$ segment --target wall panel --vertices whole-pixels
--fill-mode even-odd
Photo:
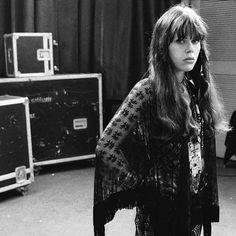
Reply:
[[[216,79],[217,85],[221,91],[225,106],[227,114],[226,113],[228,120],[235,109],[236,111],[236,42],[236,1],[232,0],[200,0],[200,12],[201,16],[205,19],[209,27],[209,34],[208,41],[210,49],[211,54],[210,58],[212,69]],[[217,154],[220,158],[224,156],[225,148],[224,143],[225,137],[224,133],[220,135],[217,135]]]

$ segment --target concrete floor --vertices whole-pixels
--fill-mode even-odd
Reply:
[[[88,161],[81,161],[79,162],[67,163],[51,166],[46,166],[42,168],[39,175],[35,177],[35,182],[28,187],[28,193],[24,196],[19,195],[18,191],[8,191],[0,195],[0,235],[5,236],[93,236],[92,215],[93,189],[93,185],[94,169],[92,163]],[[223,168],[222,160],[218,159],[218,181],[220,197],[221,213],[221,222],[213,225],[213,236],[232,236],[236,235],[236,161],[230,162],[227,168]],[[134,225],[133,221],[135,213],[135,210],[122,210],[117,213],[113,221],[106,225],[106,236],[134,236]]]

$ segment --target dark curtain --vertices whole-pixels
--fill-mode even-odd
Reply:
[[[101,61],[105,90],[105,98],[115,100],[123,99],[127,94],[131,88],[144,74],[147,70],[148,51],[152,32],[154,24],[157,19],[166,9],[181,1],[153,0],[143,0],[139,1],[135,0],[128,0],[124,1],[120,0],[100,0],[100,5],[96,8],[102,8],[101,19],[102,19],[101,36],[103,42],[101,56],[102,61]]]
[[[143,75],[147,69],[147,55],[153,26],[156,20],[169,6],[179,2],[179,0],[171,0],[173,1],[162,0],[76,0],[0,0],[0,52],[2,56],[0,58],[0,77],[6,77],[5,67],[3,34],[14,32],[53,32],[53,37],[59,44],[58,48],[54,47],[55,61],[60,70],[59,73],[86,73],[101,72],[103,76],[103,96],[105,100],[122,100],[127,94],[130,89]]]
[[[95,25],[94,21],[95,15],[95,0],[19,0],[0,0],[0,52],[2,56],[0,59],[0,76],[5,77],[6,75],[4,57],[4,51],[3,34],[14,32],[52,32],[53,38],[60,45],[54,48],[54,56],[56,63],[60,69],[59,73],[90,73],[94,71],[94,33]]]

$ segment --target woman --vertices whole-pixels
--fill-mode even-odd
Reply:
[[[117,209],[136,207],[137,212],[135,221],[136,225],[136,236],[199,236],[203,227],[205,236],[211,235],[211,222],[219,221],[219,211],[217,187],[215,142],[214,135],[216,131],[227,130],[227,126],[223,114],[223,108],[217,94],[212,76],[209,69],[208,53],[206,41],[207,31],[207,26],[200,16],[192,9],[185,6],[178,5],[171,8],[161,16],[155,25],[150,46],[148,77],[141,80],[135,85],[104,131],[98,143],[96,150],[95,190],[94,195],[94,228],[96,236],[105,235],[104,225],[113,218]],[[123,145],[129,143],[129,153],[125,153]]]

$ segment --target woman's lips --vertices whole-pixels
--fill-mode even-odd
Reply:
[[[190,63],[196,62],[195,61],[195,59],[191,57],[187,57],[189,58],[185,58],[184,61]]]

